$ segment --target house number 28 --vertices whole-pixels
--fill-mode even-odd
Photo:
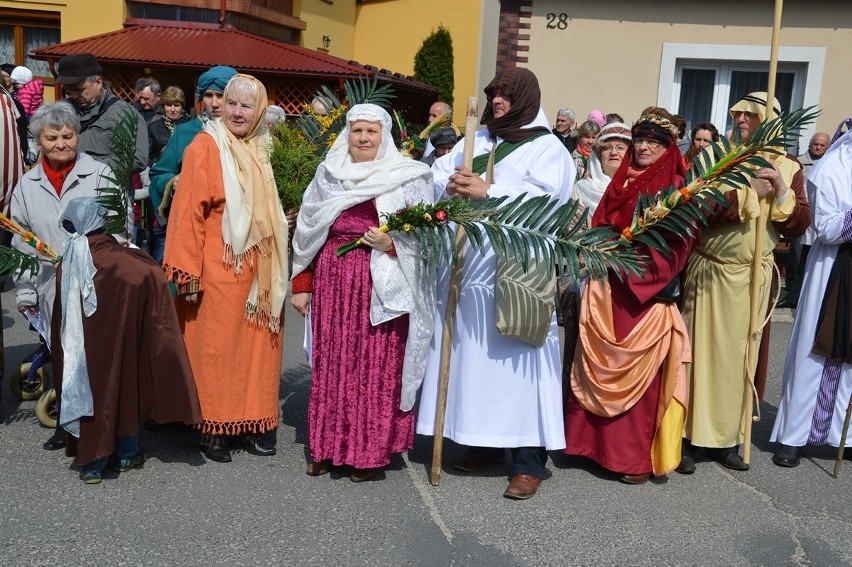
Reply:
[[[567,28],[568,16],[566,13],[554,14],[556,13],[548,13],[546,16],[547,21],[546,28],[549,29],[555,29],[564,30]]]

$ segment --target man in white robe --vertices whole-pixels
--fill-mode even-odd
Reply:
[[[460,290],[454,324],[444,436],[471,447],[467,456],[453,465],[458,470],[474,472],[490,464],[503,463],[506,448],[512,449],[513,465],[512,480],[503,496],[514,499],[527,499],[534,495],[546,473],[547,450],[559,450],[565,447],[562,401],[560,346],[555,316],[551,316],[544,343],[538,347],[501,334],[497,327],[495,286],[497,260],[488,244],[485,256],[467,246],[463,260]],[[512,68],[500,72],[485,90],[489,100],[481,121],[488,126],[477,133],[474,142],[475,172],[496,143],[498,147],[491,184],[481,175],[462,166],[463,141],[433,165],[436,198],[454,197],[479,199],[507,196],[510,200],[525,192],[530,197],[546,194],[563,204],[571,195],[575,169],[568,153],[551,132],[540,102],[540,91],[534,74],[526,69]],[[439,269],[439,304],[418,417],[417,434],[433,435],[444,320],[450,271],[445,265]],[[502,157],[499,148],[502,143],[518,144],[511,153]]]
[[[807,445],[824,445],[839,446],[846,411],[852,391],[852,365],[839,359],[829,358],[813,352],[818,323],[830,275],[841,246],[852,241],[852,130],[837,140],[814,167],[807,180],[807,190],[813,213],[812,225],[817,237],[807,258],[801,295],[785,364],[781,401],[770,440],[781,444],[772,461],[781,467],[796,467],[800,460],[800,447]]]

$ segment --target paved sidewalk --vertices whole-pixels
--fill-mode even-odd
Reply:
[[[239,451],[231,464],[208,463],[194,447],[195,436],[185,428],[169,427],[158,433],[141,433],[150,458],[142,469],[107,477],[101,485],[84,486],[70,458],[40,448],[49,433],[37,424],[33,403],[15,400],[4,382],[0,415],[0,566],[154,565],[161,566],[347,565],[486,566],[540,565],[757,566],[852,566],[852,462],[847,462],[839,480],[830,476],[835,452],[829,448],[809,450],[798,469],[782,469],[770,463],[773,446],[767,442],[776,411],[781,372],[791,325],[774,319],[767,400],[761,404],[762,420],[755,424],[751,471],[737,474],[710,462],[700,462],[694,476],[671,475],[640,486],[628,486],[586,460],[554,454],[549,467],[553,474],[532,500],[520,502],[503,499],[508,470],[505,466],[465,476],[445,467],[440,487],[428,485],[431,438],[417,437],[414,450],[398,458],[376,480],[355,485],[342,470],[316,479],[305,475],[306,414],[309,374],[301,349],[302,320],[288,309],[281,393],[283,420],[278,432],[278,455],[262,459]],[[35,343],[6,292],[2,296],[8,374]],[[462,453],[462,448],[447,442],[445,464]]]

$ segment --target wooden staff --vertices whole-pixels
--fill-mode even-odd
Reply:
[[[763,249],[765,237],[763,199],[760,198],[756,223],[754,255],[751,269],[750,296],[751,305],[746,363],[746,374],[747,378],[746,393],[743,415],[744,444],[743,451],[743,462],[748,465],[750,461],[754,398],[754,387],[759,349],[758,332],[763,323],[759,316],[762,305],[766,304],[761,294]],[[779,42],[783,0],[775,0],[775,6],[768,80],[765,121],[774,118],[774,95],[776,84]]]
[[[833,478],[838,478],[844,453],[845,446],[849,427],[850,427],[850,418],[852,418],[852,397],[848,405],[843,427],[834,469],[833,474]]]
[[[436,411],[430,483],[434,486],[440,485],[443,442],[443,434],[445,421],[451,356],[452,350],[452,336],[460,286],[464,248],[466,237],[463,227],[459,226],[456,232],[456,242],[457,256],[452,267],[445,317],[443,328],[438,390],[436,404]],[[476,97],[469,97],[467,103],[464,144],[463,163],[464,167],[472,169],[474,145],[478,122],[478,103]]]

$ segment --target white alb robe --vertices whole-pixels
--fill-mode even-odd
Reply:
[[[444,436],[464,445],[511,448],[529,446],[558,450],[565,448],[559,336],[554,315],[544,346],[534,347],[515,339],[505,337],[497,330],[495,292],[496,258],[490,247],[485,257],[467,244],[464,254],[461,283],[454,327]],[[575,174],[573,162],[556,136],[546,135],[520,146],[494,166],[494,182],[488,191],[491,197],[508,196],[510,200],[524,192],[531,197],[546,194],[563,203],[570,197]],[[433,436],[443,327],[446,308],[450,270],[444,265],[438,269],[438,306],[418,416],[417,433]],[[456,166],[462,164],[463,144],[461,140],[449,154],[436,160],[433,166],[436,198],[446,198],[445,187]],[[475,157],[490,152],[492,144],[484,128],[475,137]],[[549,125],[542,110],[530,126]]]
[[[800,447],[808,444],[826,359],[811,352],[818,318],[830,273],[840,244],[852,241],[852,132],[848,132],[836,142],[811,171],[807,183],[813,216],[812,225],[817,237],[808,256],[801,293],[785,364],[781,401],[770,440],[791,446]],[[837,391],[830,417],[827,444],[839,447],[843,424],[852,389],[852,365],[842,363]]]

